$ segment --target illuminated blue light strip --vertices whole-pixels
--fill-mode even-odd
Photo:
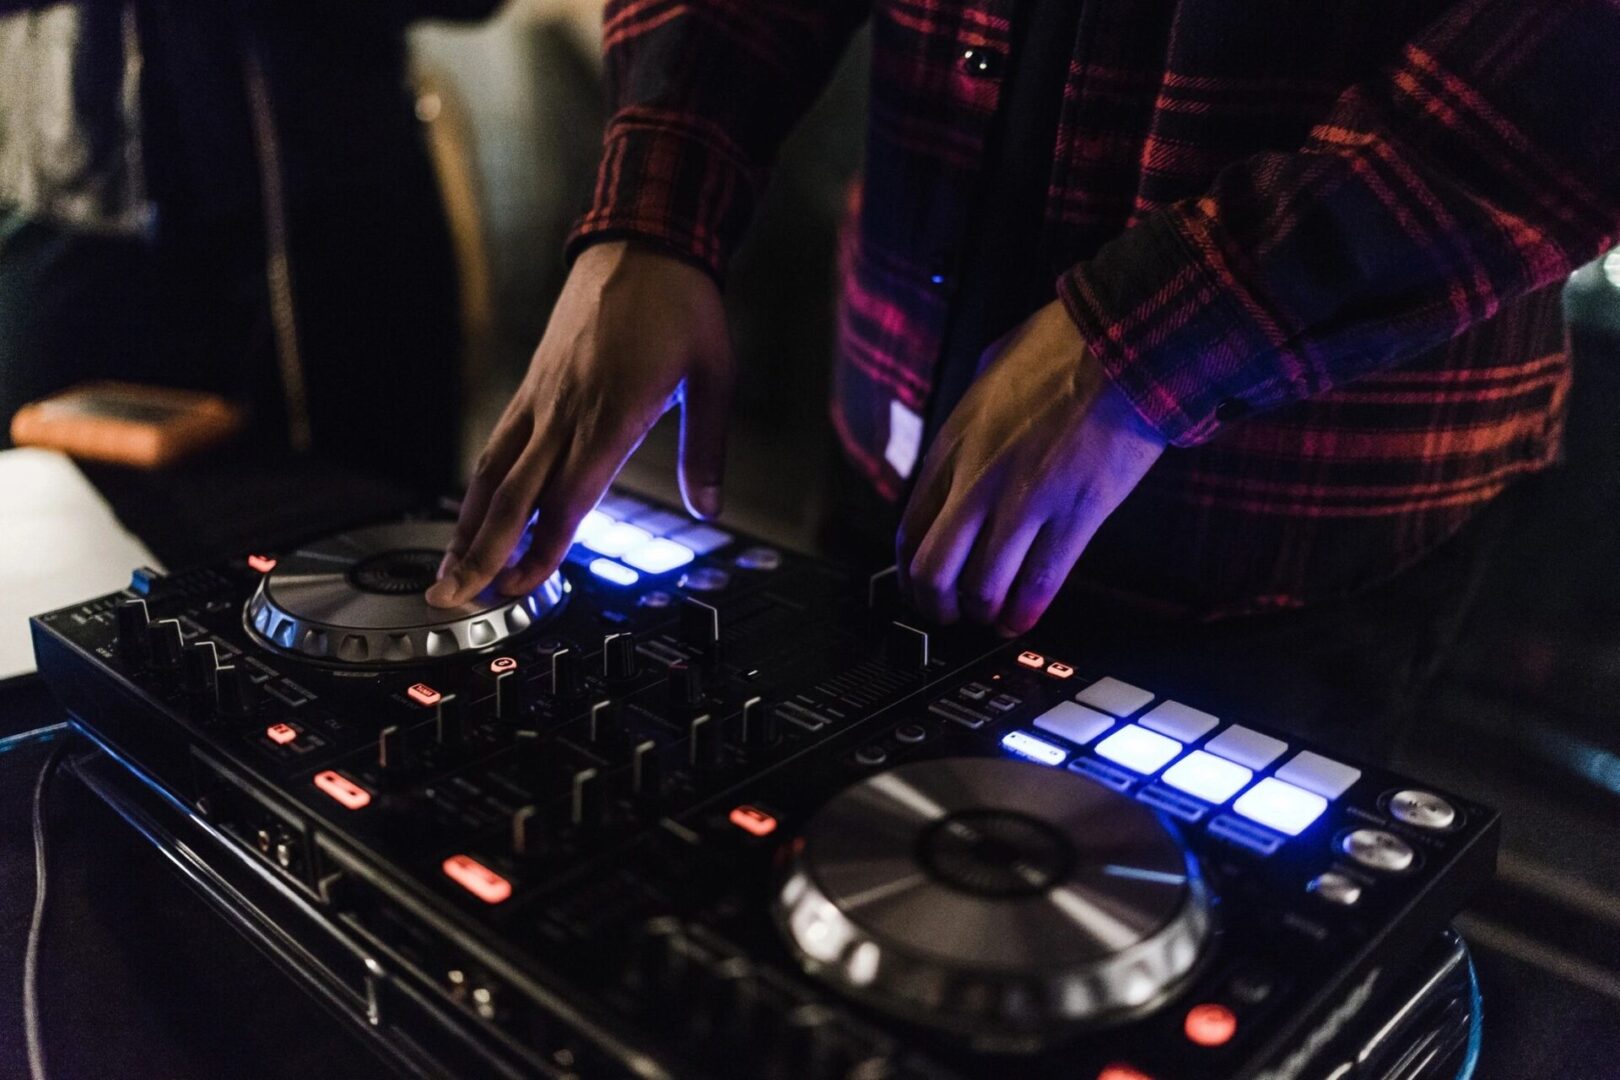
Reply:
[[[1007,749],[1019,755],[1049,766],[1060,765],[1068,756],[1066,751],[1059,747],[1021,731],[1013,731],[1002,737],[1001,744]]]

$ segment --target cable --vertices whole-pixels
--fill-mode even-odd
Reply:
[[[46,741],[68,730],[69,723],[65,721],[0,738],[0,753],[4,753],[36,741]]]
[[[37,980],[38,974],[38,957],[43,928],[47,891],[46,860],[46,841],[44,823],[45,798],[50,782],[69,748],[69,743],[63,743],[52,752],[39,773],[33,793],[32,822],[36,878],[34,903],[28,932],[23,977],[23,1005],[28,1064],[31,1080],[47,1080],[39,1011]]]

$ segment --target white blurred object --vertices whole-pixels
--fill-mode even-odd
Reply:
[[[131,571],[140,566],[159,568],[151,552],[119,523],[110,507],[67,456],[35,447],[0,451],[0,495],[5,501],[0,515],[0,680],[35,671],[28,617],[121,589],[128,584]]]

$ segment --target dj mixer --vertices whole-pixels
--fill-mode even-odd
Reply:
[[[1493,810],[1433,786],[1321,753],[1248,717],[1219,716],[1094,669],[1053,630],[1009,642],[967,629],[929,629],[903,607],[891,572],[864,579],[616,491],[587,518],[561,572],[526,597],[485,594],[455,610],[432,609],[421,599],[452,531],[447,515],[427,513],[171,576],[138,570],[127,590],[33,620],[38,666],[81,730],[188,840],[170,848],[192,876],[253,893],[283,960],[400,1044],[417,1071],[466,1075],[810,1078],[1061,1077],[1071,1080],[1189,1080],[1325,1076],[1324,1053],[1370,1003],[1394,989],[1493,870],[1498,824]]]

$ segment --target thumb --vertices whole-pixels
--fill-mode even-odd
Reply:
[[[723,362],[714,368],[694,367],[687,377],[683,391],[680,448],[680,484],[687,509],[698,518],[715,518],[720,512],[726,437],[734,387],[734,377],[730,362]]]

